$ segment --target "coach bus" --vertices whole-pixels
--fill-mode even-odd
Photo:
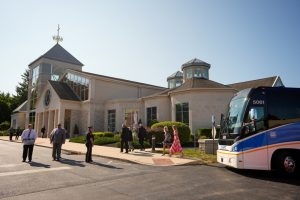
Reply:
[[[300,88],[270,87],[257,87],[243,90],[237,93],[232,99],[228,108],[227,114],[221,116],[221,130],[218,143],[217,158],[218,162],[235,168],[246,169],[271,170],[275,170],[288,176],[292,176],[299,172],[300,164]]]

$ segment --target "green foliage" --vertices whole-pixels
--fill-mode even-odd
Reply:
[[[1,123],[0,126],[0,130],[2,131],[6,130],[10,128],[10,122],[6,121],[5,121]]]
[[[85,143],[85,136],[77,136],[79,137],[74,137],[69,139],[69,142],[80,143]]]
[[[153,134],[155,134],[156,138],[156,143],[161,143],[163,140],[164,136],[163,127],[166,126],[168,127],[169,131],[173,138],[173,131],[172,126],[174,125],[177,127],[179,135],[180,142],[183,144],[188,143],[190,140],[190,128],[186,124],[179,122],[166,121],[164,122],[160,122],[153,125],[152,125],[150,133]]]
[[[0,131],[0,136],[9,136],[9,134],[6,130],[4,131]]]
[[[134,148],[136,149],[140,149],[141,147],[138,141],[133,141],[133,143],[132,143]],[[150,148],[151,146],[149,142],[145,141],[144,142],[144,147],[146,148]],[[120,148],[121,145],[120,142],[117,142],[116,145],[116,147]]]
[[[77,124],[75,124],[74,129],[74,133],[73,131],[74,135],[78,135],[79,133],[79,129]]]
[[[198,159],[204,162],[205,163],[217,163],[217,156],[212,154],[207,154],[202,151],[199,151],[199,149],[184,149],[183,154],[184,152],[184,157],[188,158],[197,159]]]
[[[96,136],[99,137],[114,137],[114,133],[110,132],[95,132],[93,133],[96,138]]]
[[[114,137],[115,141],[118,142],[120,141],[120,134],[115,134]]]
[[[150,127],[155,124],[159,122],[158,120],[154,119],[150,121]]]
[[[6,121],[10,121],[11,109],[11,99],[9,95],[9,94],[0,93],[0,123]]]
[[[95,138],[94,143],[96,145],[102,145],[114,143],[116,142],[113,137],[97,137],[99,138]]]
[[[94,135],[94,144],[97,145],[102,145],[109,144],[117,142],[114,137],[108,137],[104,136],[104,133],[100,134],[99,132],[95,134]],[[76,143],[80,143],[84,144],[85,142],[85,136],[77,136],[79,137],[70,138],[70,140],[68,141]]]
[[[163,142],[164,138],[164,132],[162,130],[158,129],[151,129],[151,130],[147,132],[147,140],[151,142],[152,144],[152,137],[154,134],[155,138],[155,143],[157,144],[161,144]],[[171,130],[170,133],[173,139],[173,133]]]
[[[210,128],[199,128],[198,131],[198,138],[201,139],[212,139],[212,135],[211,133],[212,129]],[[217,131],[216,138],[219,138],[220,129],[218,128],[215,130]]]

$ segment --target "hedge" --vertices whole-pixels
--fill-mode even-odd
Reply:
[[[212,133],[211,135],[212,129],[210,128],[199,128],[198,131],[198,138],[201,139],[212,139]],[[216,132],[216,137],[214,138],[219,138],[220,129],[218,127],[216,130],[217,134]]]
[[[74,137],[69,139],[69,142],[80,143],[85,143],[85,136],[77,136],[79,137]]]
[[[134,149],[140,149],[141,147],[138,141],[133,141],[133,144],[132,142]],[[149,142],[145,141],[144,142],[144,147],[146,148],[150,148],[151,146]],[[116,145],[116,147],[120,148],[120,142],[117,142]],[[125,146],[124,147],[125,149]]]
[[[110,132],[95,132],[93,133],[95,137],[114,137],[114,133]]]
[[[166,126],[168,127],[170,133],[171,133],[173,139],[173,133],[172,126],[174,125],[177,127],[181,144],[184,144],[189,142],[190,140],[190,128],[186,124],[179,122],[166,121],[164,122],[160,122],[155,124],[151,126],[151,130],[149,132],[148,137],[150,137],[154,134],[156,138],[156,143],[162,143],[164,136],[163,127]]]
[[[1,123],[0,126],[0,130],[2,131],[6,130],[10,128],[10,122],[6,121],[5,121]]]
[[[113,137],[98,137],[98,138],[94,140],[94,144],[97,145],[102,145],[114,143],[116,142]]]
[[[96,134],[94,140],[94,144],[97,145],[102,145],[109,144],[117,142],[117,140],[113,137],[106,137],[101,134]],[[68,141],[76,143],[80,143],[84,144],[85,142],[85,136],[77,136],[79,137],[70,138],[70,140]]]

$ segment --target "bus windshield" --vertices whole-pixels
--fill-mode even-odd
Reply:
[[[252,88],[248,88],[241,91],[237,93],[237,95],[233,98],[232,99],[228,107],[228,111],[224,118],[221,117],[221,131],[220,135],[222,139],[236,139],[240,134],[239,135],[242,125],[243,125],[243,121],[245,110],[247,106],[249,99],[248,101],[248,96]]]
[[[229,107],[228,113],[226,118],[227,120],[227,129],[229,134],[233,134],[235,135],[240,133],[240,130],[242,126],[244,114],[244,111],[246,107],[247,102],[247,98],[243,97],[244,98],[235,98],[230,102]]]

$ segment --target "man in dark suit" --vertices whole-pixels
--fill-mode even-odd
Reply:
[[[146,136],[146,130],[143,126],[142,124],[139,124],[138,136],[141,149],[139,150],[143,151],[141,150],[145,150],[144,145],[144,140]]]
[[[121,140],[121,147],[120,152],[123,152],[124,147],[124,143],[125,145],[126,153],[128,153],[128,148],[129,148],[128,144],[129,136],[129,130],[125,124],[122,125]]]

